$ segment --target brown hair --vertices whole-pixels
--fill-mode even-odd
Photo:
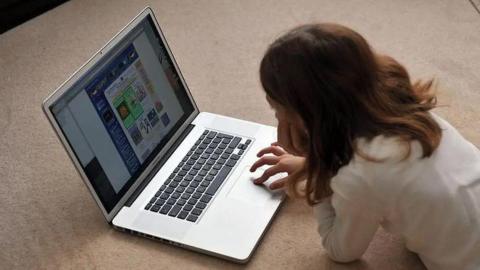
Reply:
[[[371,139],[377,135],[396,136],[408,143],[413,140],[420,142],[423,150],[423,157],[429,157],[439,144],[441,136],[441,129],[428,112],[435,107],[436,99],[432,91],[433,80],[411,83],[408,73],[404,67],[391,57],[375,54],[362,36],[349,28],[334,24],[310,24],[295,28],[271,43],[260,64],[260,79],[267,96],[287,109],[298,114],[303,121],[309,140],[306,152],[308,177],[305,192],[308,203],[313,204],[325,197],[331,195],[330,181],[340,168],[350,162],[356,150],[356,139],[361,137]],[[296,187],[299,181],[289,183],[289,188],[299,195]]]

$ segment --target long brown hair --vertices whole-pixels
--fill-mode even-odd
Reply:
[[[428,111],[435,107],[436,99],[432,91],[433,80],[411,83],[408,73],[405,68],[392,58],[374,53],[366,41],[361,35],[346,27],[335,24],[310,24],[295,28],[279,38],[270,45],[261,62],[260,69],[260,79],[266,95],[289,111],[297,113],[303,121],[309,140],[306,152],[306,167],[308,174],[305,193],[308,203],[313,204],[325,197],[331,195],[330,181],[341,167],[348,164],[356,151],[356,139],[361,138],[371,139],[378,135],[399,137],[406,143],[417,139],[423,149],[423,157],[429,157],[440,142],[441,130]],[[298,195],[297,182],[290,182],[288,187]]]

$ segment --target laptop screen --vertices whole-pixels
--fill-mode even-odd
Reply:
[[[149,16],[132,30],[89,71],[58,99],[50,108],[57,122],[82,166],[85,173],[107,212],[111,211],[128,189],[192,112],[194,108],[150,16]]]

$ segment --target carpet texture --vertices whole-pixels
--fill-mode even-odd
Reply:
[[[407,67],[413,78],[438,78],[440,108],[435,110],[452,123],[473,143],[480,146],[480,34],[480,16],[468,0],[391,0],[387,1],[361,0],[338,1],[316,0],[208,1],[72,0],[28,22],[0,35],[0,179],[0,269],[9,269],[255,269],[424,269],[418,257],[404,249],[401,239],[379,230],[361,261],[344,265],[331,262],[322,249],[310,208],[300,201],[287,201],[260,245],[250,263],[244,266],[115,231],[106,223],[41,111],[41,101],[68,77],[146,5],[153,8],[192,92],[201,110],[274,125],[274,117],[266,103],[258,81],[258,64],[267,45],[282,32],[299,24],[310,22],[338,22],[354,28],[366,37],[377,51],[392,55]]]

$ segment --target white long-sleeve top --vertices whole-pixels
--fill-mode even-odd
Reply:
[[[356,153],[348,165],[341,168],[338,173],[331,181],[333,193],[332,197],[314,206],[314,212],[324,247],[333,260],[347,262],[360,258],[368,246],[379,226],[383,226],[386,231],[402,236],[408,249],[418,254],[428,269],[480,269],[480,151],[460,135],[458,131],[447,122],[436,115],[432,114],[442,129],[442,137],[439,146],[430,157],[422,158],[422,146],[416,141],[410,143],[411,149],[410,155],[404,160],[407,147],[397,138],[378,136],[371,140],[358,140],[358,148],[368,156],[385,160],[381,162],[368,161]]]

